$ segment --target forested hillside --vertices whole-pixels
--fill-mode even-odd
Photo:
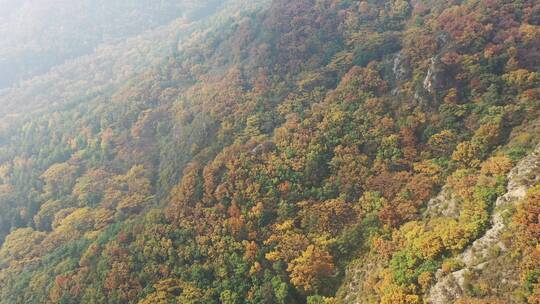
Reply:
[[[163,19],[163,27],[129,39],[120,40],[3,91],[0,100],[0,303],[313,303],[540,303],[540,2],[532,0],[511,1],[501,0],[446,1],[438,0],[286,0],[256,1],[229,1],[217,10],[217,1],[207,3],[216,11],[189,23],[175,15]],[[127,19],[136,23],[147,19],[131,14]]]
[[[114,43],[166,24],[178,18],[187,23],[218,11],[225,1],[213,0],[182,0],[178,1],[166,0],[157,1],[145,0],[130,0],[79,0],[75,1],[63,0],[1,0],[0,5],[0,71],[0,89],[8,87],[18,82],[48,71],[52,67],[83,55],[91,54],[99,45]]]

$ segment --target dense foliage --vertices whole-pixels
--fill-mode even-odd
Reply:
[[[488,229],[495,199],[505,193],[508,171],[540,141],[540,4],[532,0],[418,1],[278,0],[208,22],[203,30],[194,31],[157,64],[118,80],[101,83],[98,91],[86,86],[103,60],[97,56],[85,59],[91,63],[68,75],[70,86],[62,86],[62,75],[49,74],[13,89],[0,100],[6,103],[26,99],[33,106],[54,100],[56,106],[14,119],[0,129],[0,303],[340,303],[345,297],[337,292],[353,259],[372,266],[359,296],[361,303],[421,303],[434,281],[436,270],[451,271],[453,258]],[[540,302],[539,228],[539,191],[536,185],[511,218],[516,233],[515,260],[521,256],[521,290],[513,296],[530,303]],[[455,214],[423,216],[426,203],[445,185],[455,194]],[[68,90],[60,95],[40,92],[51,81],[51,90]],[[489,295],[476,291],[470,301],[481,300]]]

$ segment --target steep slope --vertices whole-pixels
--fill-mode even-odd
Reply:
[[[440,270],[437,274],[436,282],[430,290],[428,294],[429,303],[450,303],[464,296],[466,288],[465,281],[468,272],[479,270],[483,270],[492,267],[490,257],[495,252],[499,255],[508,249],[503,242],[503,238],[502,234],[509,229],[505,220],[505,214],[508,219],[509,209],[515,208],[516,204],[525,198],[527,192],[530,188],[540,184],[540,145],[533,152],[522,160],[509,172],[507,180],[508,180],[507,191],[503,196],[498,197],[491,218],[491,227],[487,230],[483,236],[477,239],[461,254],[456,258],[463,268],[447,274]],[[510,285],[509,290],[517,289],[519,285],[519,281],[513,281],[509,274],[501,278],[501,284],[506,284]]]
[[[5,204],[0,206],[4,211],[0,219],[0,239],[13,227],[19,226],[33,217],[39,206],[32,205],[40,198],[32,197],[31,187],[40,187],[39,177],[51,164],[67,158],[74,152],[70,146],[83,143],[87,147],[90,134],[102,124],[109,126],[116,123],[110,115],[119,111],[126,115],[124,107],[132,108],[132,115],[138,116],[143,106],[132,100],[123,99],[122,94],[140,84],[134,95],[141,94],[148,88],[142,85],[146,81],[146,86],[155,85],[163,80],[157,75],[166,62],[179,51],[179,42],[201,28],[205,29],[212,23],[220,24],[223,18],[228,18],[242,6],[247,10],[251,7],[256,7],[257,3],[247,5],[240,0],[229,4],[222,12],[214,16],[210,20],[188,23],[180,19],[163,28],[112,46],[103,46],[95,54],[81,58],[57,67],[47,74],[34,78],[4,92],[0,97],[1,109],[0,137],[2,154],[0,158],[4,163],[5,174],[15,174],[11,160],[18,158],[31,162],[33,168],[28,168],[17,173],[22,175],[5,184],[14,184],[15,188],[8,188],[17,193],[16,197],[8,196]],[[177,82],[178,86],[187,86],[191,81],[185,73]],[[86,115],[77,127],[69,125],[81,115]],[[21,221],[19,213],[23,210],[31,210],[26,219]],[[148,100],[139,100],[146,108],[155,106]],[[59,120],[68,119],[67,130]],[[155,74],[157,79],[152,83]]]
[[[539,140],[538,129],[529,127],[538,121],[540,88],[538,43],[540,6],[536,2],[480,1],[450,3],[446,1],[383,1],[277,0],[269,2],[237,1],[207,23],[185,27],[176,23],[120,46],[107,48],[22,84],[2,97],[4,124],[0,138],[0,226],[6,235],[0,250],[0,303],[420,303],[435,283],[437,270],[452,273],[460,268],[456,258],[489,230],[495,202],[507,191],[508,172],[534,149]],[[534,299],[536,265],[530,262],[521,282],[522,299]],[[430,201],[443,188],[453,196],[452,213]],[[534,192],[516,214],[534,214]],[[522,255],[534,261],[534,243],[525,237]],[[519,216],[520,235],[528,235],[528,216]],[[127,54],[124,50],[139,46],[142,50]],[[495,294],[475,293],[478,300]]]
[[[51,71],[22,82],[11,88],[4,89],[0,95],[0,103],[4,106],[0,110],[1,128],[14,125],[11,120],[19,120],[32,113],[40,113],[62,109],[67,105],[75,105],[86,98],[108,93],[130,80],[150,71],[154,68],[166,65],[168,59],[178,53],[179,43],[195,31],[208,26],[208,22],[204,14],[196,18],[189,19],[179,18],[154,30],[150,29],[140,35],[129,36],[125,41],[119,38],[117,43],[96,45],[90,54],[83,56],[72,58],[64,64],[50,66]],[[197,5],[206,5],[214,8],[207,13],[212,17],[212,11],[222,11],[218,18],[215,15],[213,19],[223,18],[242,9],[232,1],[225,1],[219,6],[214,6],[210,3],[202,2]]]
[[[464,247],[465,243],[458,245],[456,240],[467,235],[466,230],[458,230],[456,235],[452,235],[455,221],[460,222],[464,225],[471,223],[462,221],[464,214],[472,211],[462,196],[463,186],[473,181],[458,182],[450,177],[449,181],[436,196],[429,200],[422,218],[417,223],[411,222],[404,225],[399,233],[392,236],[393,241],[421,243],[423,237],[428,238],[435,250],[442,250],[438,246],[454,243],[460,249],[450,251],[443,255],[444,261],[434,273],[426,279],[427,284],[418,279],[418,283],[423,284],[424,301],[428,303],[523,303],[527,301],[522,290],[523,284],[520,272],[521,251],[527,251],[517,237],[515,218],[516,211],[531,189],[537,188],[540,184],[540,144],[511,169],[500,158],[495,164],[490,160],[482,165],[482,171],[496,169],[490,173],[507,171],[505,191],[500,191],[492,206],[487,209],[490,213],[489,223],[484,219],[485,231],[469,240],[470,244]],[[377,296],[366,292],[374,279],[373,274],[384,274],[385,259],[380,256],[365,255],[350,264],[346,278],[338,293],[339,303],[373,303],[381,301]],[[524,128],[536,135],[531,143],[539,143],[539,120]],[[400,298],[399,294],[389,302],[404,303],[421,300]],[[523,130],[518,129],[513,138],[523,137]],[[436,238],[428,233],[438,230]],[[515,141],[511,140],[506,149],[514,145]],[[471,177],[462,175],[458,177],[467,179]],[[447,227],[436,227],[439,223]],[[397,246],[390,243],[383,246]],[[455,182],[462,183],[457,188]],[[428,249],[417,247],[419,251]],[[398,239],[407,236],[408,240]]]

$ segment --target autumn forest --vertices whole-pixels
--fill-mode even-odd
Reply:
[[[275,304],[422,304],[471,304],[540,303],[540,2],[533,0],[199,0],[104,0],[0,0],[0,95],[0,303]]]

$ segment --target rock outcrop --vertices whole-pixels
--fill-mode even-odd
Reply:
[[[531,154],[519,162],[511,171],[508,175],[507,193],[497,199],[494,211],[491,220],[491,228],[487,230],[483,236],[473,242],[458,258],[465,267],[461,269],[446,275],[440,270],[436,273],[437,281],[431,289],[428,295],[428,303],[437,304],[450,303],[459,298],[464,294],[465,286],[465,277],[468,271],[480,271],[490,266],[489,255],[494,249],[501,251],[508,250],[501,240],[501,235],[507,228],[505,221],[505,213],[509,212],[508,208],[517,203],[524,198],[528,189],[535,184],[540,183],[540,144]],[[432,201],[431,210],[435,209],[435,203]],[[451,206],[451,203],[445,204]],[[430,209],[428,204],[428,213]]]

